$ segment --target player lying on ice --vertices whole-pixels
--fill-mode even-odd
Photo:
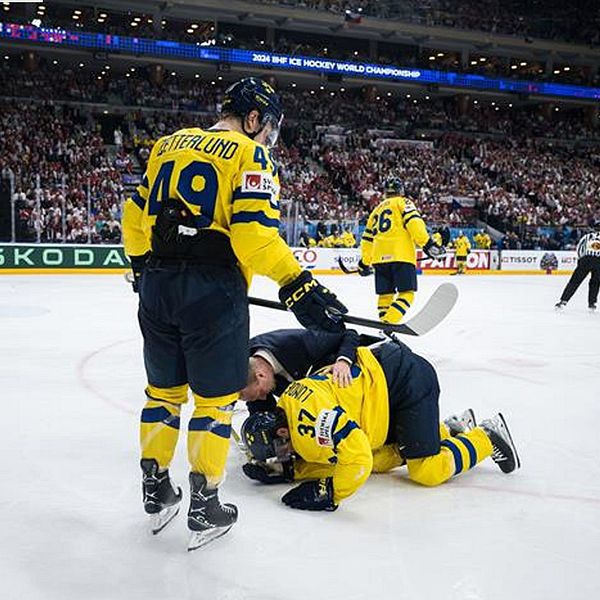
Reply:
[[[327,368],[290,384],[281,395],[274,409],[252,413],[242,426],[242,438],[254,459],[243,467],[245,474],[252,479],[269,484],[309,479],[284,495],[281,500],[291,508],[334,511],[341,501],[356,492],[365,482],[371,472],[384,472],[403,464],[407,465],[410,479],[423,485],[435,486],[491,457],[506,474],[520,467],[518,455],[503,417],[499,414],[476,425],[472,410],[439,423],[439,387],[436,373],[432,366],[401,342],[391,341],[356,349],[356,362],[350,367],[350,380],[345,387],[334,381],[333,373]]]

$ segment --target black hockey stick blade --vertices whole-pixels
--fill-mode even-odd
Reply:
[[[343,273],[348,274],[356,274],[360,271],[356,268],[349,268],[344,264],[341,256],[337,256],[337,262],[339,266]]]
[[[401,334],[416,336],[424,335],[437,326],[448,314],[456,303],[458,296],[458,290],[453,284],[444,283],[436,289],[423,308],[417,315],[405,323],[395,324],[389,324],[374,320],[350,315],[342,315],[345,323]],[[284,311],[288,311],[284,305],[275,301],[253,297],[249,297],[249,303],[254,305]]]

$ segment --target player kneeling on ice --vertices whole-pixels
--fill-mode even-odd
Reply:
[[[352,381],[348,387],[341,387],[335,384],[331,373],[319,372],[291,384],[281,396],[275,409],[250,415],[242,427],[242,437],[254,460],[244,465],[243,470],[249,478],[265,483],[279,483],[309,479],[284,495],[281,500],[291,508],[334,511],[341,501],[356,492],[364,483],[372,471],[384,472],[403,464],[407,465],[410,479],[423,485],[436,486],[491,456],[505,474],[520,467],[518,455],[503,417],[499,414],[476,425],[472,410],[439,423],[439,388],[437,376],[431,365],[400,342],[386,342],[370,348],[358,347],[356,363],[351,368]]]

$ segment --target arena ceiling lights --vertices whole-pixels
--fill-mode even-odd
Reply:
[[[493,92],[525,94],[585,100],[600,100],[600,88],[596,88],[552,83],[487,77],[480,75],[369,63],[356,61],[345,61],[314,56],[300,56],[274,53],[263,51],[226,48],[164,40],[155,40],[136,37],[79,31],[75,32],[53,28],[38,28],[32,25],[0,23],[0,39],[69,48],[83,49],[160,58],[207,62],[221,64],[244,65],[292,72],[297,71],[311,72],[353,78],[440,86]]]

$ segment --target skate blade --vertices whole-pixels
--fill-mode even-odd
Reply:
[[[219,527],[208,529],[203,531],[191,532],[191,534],[187,550],[190,552],[205,546],[226,534],[231,529],[232,525],[224,527]]]
[[[178,502],[178,504],[165,508],[160,512],[151,516],[150,521],[150,531],[154,536],[164,530],[173,520],[179,512],[180,506]]]

